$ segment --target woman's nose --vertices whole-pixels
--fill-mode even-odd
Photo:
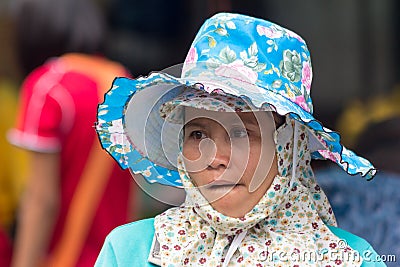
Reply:
[[[214,155],[215,155],[213,159],[211,160],[210,167],[215,169],[222,168],[227,168],[229,164],[231,157],[231,142],[229,136],[225,135],[223,136],[219,136],[215,138],[213,138],[214,148],[216,150]]]

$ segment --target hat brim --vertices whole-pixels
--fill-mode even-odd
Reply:
[[[179,134],[182,126],[164,121],[159,114],[159,109],[162,104],[173,99],[182,92],[186,86],[191,86],[195,83],[205,83],[210,81],[177,78],[167,74],[155,72],[148,76],[135,79],[123,78],[115,78],[112,87],[106,95],[103,103],[98,106],[98,118],[96,128],[102,146],[118,163],[124,169],[128,168],[135,174],[141,174],[148,182],[179,187],[183,186],[175,166],[179,151]],[[259,108],[267,105],[272,107],[279,114],[298,121],[306,126],[310,132],[309,137],[310,148],[314,159],[328,159],[336,163],[350,175],[360,174],[367,179],[372,179],[375,174],[376,170],[369,161],[357,155],[343,146],[340,142],[340,135],[326,128],[308,112],[297,104],[270,89],[252,86],[251,90],[246,86],[235,87],[230,84],[223,83],[230,92],[225,92],[242,98]]]

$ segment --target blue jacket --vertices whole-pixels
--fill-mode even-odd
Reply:
[[[95,265],[97,267],[126,267],[151,267],[158,266],[147,261],[148,259],[153,239],[154,233],[154,218],[150,218],[134,222],[118,227],[111,232],[106,239]],[[381,262],[378,255],[367,241],[342,229],[332,226],[328,226],[333,233],[340,238],[345,240],[350,247],[358,251],[363,258],[363,262],[362,267],[385,266],[385,263]]]

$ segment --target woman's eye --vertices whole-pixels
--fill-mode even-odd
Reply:
[[[199,140],[205,138],[206,136],[203,132],[199,131],[192,131],[189,136],[194,139],[197,140]]]
[[[232,137],[239,138],[247,137],[248,136],[248,132],[247,129],[241,128],[239,129],[233,129],[231,130],[231,134],[230,134]]]

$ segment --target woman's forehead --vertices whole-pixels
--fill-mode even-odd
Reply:
[[[249,112],[225,112],[211,111],[203,109],[198,109],[190,107],[186,107],[184,112],[185,116],[185,125],[198,124],[208,123],[213,122],[221,124],[239,124],[259,126],[260,125],[273,124],[274,122],[272,112],[259,111]]]

